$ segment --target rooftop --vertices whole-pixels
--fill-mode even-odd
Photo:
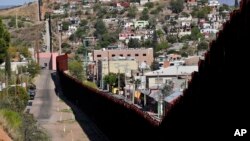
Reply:
[[[154,71],[146,73],[145,75],[148,76],[166,76],[170,75],[168,76],[177,75],[190,75],[192,72],[197,71],[198,71],[198,66],[169,66],[171,67],[161,69],[159,70]]]

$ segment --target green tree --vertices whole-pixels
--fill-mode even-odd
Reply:
[[[34,61],[32,60],[28,65],[27,71],[28,71],[32,78],[33,78],[39,73],[40,69],[39,65]]]
[[[170,43],[174,43],[178,41],[177,37],[173,35],[169,35],[168,37],[167,35],[167,41]]]
[[[136,6],[131,6],[133,7],[129,7],[127,16],[130,18],[135,18],[136,15],[138,10],[137,10]]]
[[[209,49],[208,48],[208,43],[205,41],[201,41],[198,45],[197,47],[198,51],[205,50]]]
[[[190,38],[193,40],[198,40],[200,37],[200,39],[204,37],[203,36],[201,33],[199,28],[198,27],[194,27],[191,29],[191,33]]]
[[[84,19],[82,20],[81,21],[79,25],[82,27],[86,26],[88,24],[88,20]]]
[[[204,5],[209,2],[207,1],[209,0],[200,0],[201,4]]]
[[[170,95],[172,93],[174,85],[173,81],[169,80],[167,80],[165,84],[164,83],[162,90],[161,88],[161,93],[162,93],[164,97],[166,97]]]
[[[140,20],[148,20],[149,19],[148,10],[147,8],[144,8],[142,12],[142,14],[140,18]]]
[[[131,38],[128,43],[128,48],[140,48],[140,44],[138,39],[133,39]]]
[[[23,87],[17,86],[15,87],[13,87],[9,88],[8,93],[8,98],[12,106],[11,107],[10,106],[11,110],[18,112],[22,112],[25,108],[28,102],[29,98],[29,97],[26,91]]]
[[[164,32],[163,31],[159,29],[160,30],[156,30],[156,32],[157,36],[161,39],[159,40],[165,40],[163,39],[164,35]]]
[[[70,60],[69,63],[69,71],[72,77],[76,78],[77,79],[82,82],[84,79],[84,72],[83,67],[81,62],[74,60]]]
[[[151,65],[152,66],[150,66],[152,71],[160,69],[159,68],[159,62],[155,60],[154,60]]]
[[[167,41],[163,41],[159,43],[159,45],[158,43],[156,47],[156,51],[160,51],[161,50],[166,49],[170,46],[168,46],[168,42]]]
[[[63,21],[62,24],[62,30],[67,31],[69,28],[70,23],[67,21]]]
[[[22,132],[24,136],[24,141],[48,141],[50,140],[48,136],[45,131],[44,131],[38,126],[36,121],[32,114],[23,114],[22,119]]]
[[[98,19],[95,25],[96,32],[95,30],[94,35],[98,37],[98,35],[102,35],[108,32],[107,28],[106,27],[104,22],[102,21],[104,20]]]
[[[144,6],[148,8],[149,9],[153,8],[154,7],[154,3],[151,2],[147,2]]]
[[[69,48],[71,46],[69,44],[64,42],[64,43],[61,44],[61,47],[64,48]]]
[[[148,48],[152,47],[152,41],[149,39],[145,40],[142,42],[142,47],[147,47]]]
[[[193,8],[193,10],[191,14],[193,17],[200,18],[200,19],[203,18],[207,18],[207,16],[211,11],[212,9],[210,7],[206,6],[205,7],[199,8],[197,7]]]
[[[5,72],[7,75],[9,80],[11,77],[11,65],[9,53],[6,53],[5,62]]]
[[[110,75],[105,75],[104,78],[103,77],[105,83],[110,85],[108,86],[111,88],[111,87],[116,85],[117,79],[117,74],[113,73],[108,74]],[[112,89],[110,89],[108,89],[110,90]]]
[[[184,5],[184,0],[171,0],[170,5],[172,12],[177,13],[177,14],[181,12],[182,12],[183,8],[184,10],[184,7],[183,3]]]
[[[4,62],[8,47],[9,47],[10,39],[10,35],[2,21],[0,17],[0,65],[3,61]]]
[[[18,47],[18,52],[26,58],[30,58],[31,57],[31,53],[29,52],[28,47],[25,47],[21,46],[23,47]]]
[[[8,26],[11,27],[15,27],[16,25],[16,18],[15,17],[11,17],[10,21],[8,22]]]
[[[230,9],[228,5],[224,4],[221,6],[220,5],[219,12],[223,12],[224,10],[229,11]]]

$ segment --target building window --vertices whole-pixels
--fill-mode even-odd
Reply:
[[[135,54],[135,56],[139,56],[139,54]]]
[[[143,54],[143,56],[146,56],[146,54]]]
[[[128,57],[132,56],[130,55],[132,54],[127,54]]]
[[[123,54],[120,54],[121,57],[123,57]]]
[[[97,55],[97,57],[101,57],[101,55]]]
[[[112,57],[115,57],[115,54],[112,54]]]

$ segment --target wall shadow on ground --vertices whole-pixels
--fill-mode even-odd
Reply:
[[[108,138],[100,131],[98,129],[89,118],[82,110],[78,108],[78,106],[68,100],[63,94],[58,80],[57,74],[58,73],[54,72],[52,74],[51,72],[51,77],[55,85],[55,92],[59,98],[65,102],[72,110],[73,113],[75,117],[76,122],[78,122],[84,132],[88,136],[89,140],[94,141],[108,141]],[[96,131],[93,133],[93,130]],[[98,130],[99,131],[97,131],[94,130]]]
[[[113,97],[101,92],[92,89],[82,85],[82,84],[77,81],[64,73],[59,72],[58,75],[59,75],[61,87],[64,95],[69,101],[81,109],[97,126],[107,137],[108,139],[113,141],[122,140],[139,140],[152,138],[156,127],[155,123],[150,123],[147,118],[149,118],[148,116],[143,114],[143,111],[141,111],[134,106],[117,99],[113,98]],[[84,123],[83,126],[84,129]]]

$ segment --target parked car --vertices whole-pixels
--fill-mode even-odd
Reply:
[[[31,101],[32,100],[33,100],[36,94],[36,85],[31,83],[31,84],[28,85],[28,93]]]

